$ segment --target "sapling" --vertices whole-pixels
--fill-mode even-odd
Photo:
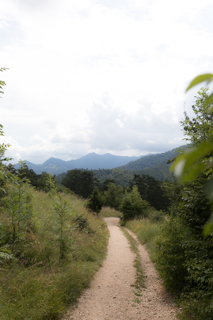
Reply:
[[[32,196],[31,187],[29,183],[18,177],[14,176],[13,181],[8,187],[8,195],[5,199],[6,204],[6,208],[5,213],[8,215],[10,223],[9,226],[11,234],[12,251],[14,250],[14,246],[17,241],[25,239],[25,236],[29,229],[32,223],[33,213]]]
[[[72,228],[71,227],[67,220],[68,220],[69,214],[71,211],[71,206],[67,201],[62,198],[64,197],[59,194],[56,199],[54,205],[54,210],[57,215],[56,224],[58,228],[56,230],[58,234],[57,239],[59,243],[59,259],[61,260],[66,258],[66,255],[69,247],[70,237],[67,236],[67,231]]]

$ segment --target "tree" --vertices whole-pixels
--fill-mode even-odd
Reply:
[[[140,194],[142,199],[146,200],[149,204],[157,210],[167,210],[167,209],[169,205],[169,200],[167,196],[164,196],[164,192],[162,188],[161,187],[162,183],[154,178],[148,175],[144,175],[134,174],[134,178],[133,179],[130,183],[131,190],[133,186],[136,185]]]
[[[123,214],[123,218],[124,222],[128,220],[134,219],[136,217],[140,218],[148,216],[150,206],[149,206],[148,202],[142,199],[138,191],[137,185],[136,187],[135,185],[130,193],[126,191],[120,206],[119,209]]]
[[[213,151],[212,133],[212,129],[207,126],[207,134],[204,133],[204,140],[198,139],[194,139],[195,147],[190,148],[186,150],[183,154],[176,158],[169,171],[174,171],[174,175],[175,175],[179,182],[184,183],[192,181],[196,179],[199,175],[204,173],[208,175],[208,178],[205,189],[208,196],[211,202],[212,210],[213,208],[213,180],[211,176],[212,172],[212,166],[211,155]],[[210,120],[210,125],[212,125],[212,118],[211,114],[213,111],[213,93],[207,96],[205,90],[205,94],[202,95],[202,101],[201,116],[203,112],[207,116],[203,117],[207,120],[207,125]],[[189,85],[186,90],[187,91],[196,85],[205,81],[209,84],[213,79],[213,74],[203,74],[193,79]],[[212,213],[209,221],[206,225],[204,229],[204,234],[207,235],[209,234],[213,225],[213,213]],[[202,137],[201,133],[204,131],[200,132],[200,136],[196,136],[194,131],[192,123],[188,123],[193,130],[194,138],[198,138]],[[199,113],[200,109],[199,108],[194,110]],[[191,132],[187,128],[186,126],[186,131]],[[185,118],[185,122],[189,119]],[[200,124],[197,120],[196,124]]]
[[[193,146],[197,146],[201,143],[206,142],[213,142],[213,114],[208,113],[208,106],[205,102],[208,97],[208,92],[209,88],[201,88],[198,92],[198,96],[196,96],[196,100],[194,105],[192,105],[192,108],[194,112],[194,117],[190,119],[186,112],[184,112],[184,116],[185,116],[184,120],[180,121],[183,128],[184,134],[186,136],[185,140],[188,140]]]
[[[105,179],[101,185],[100,189],[101,189],[102,192],[104,192],[108,190],[110,183],[111,183],[115,184],[115,180],[113,179]]]
[[[38,175],[37,186],[39,190],[42,190],[46,192],[53,191],[53,192],[56,191],[57,183],[55,174],[53,177],[51,173],[44,172],[43,171],[41,175]]]
[[[118,209],[120,205],[124,195],[124,190],[122,186],[117,186],[113,183],[111,181],[108,185],[108,191],[107,189],[104,193],[104,206],[108,206],[115,209]]]
[[[97,183],[97,179],[94,176],[93,172],[92,171],[77,169],[73,169],[75,170],[71,170],[67,171],[66,175],[62,179],[61,184],[68,188],[75,193],[80,196],[84,198],[88,198],[92,193],[94,188],[95,188]]]
[[[159,269],[168,288],[180,298],[184,302],[182,305],[184,312],[194,319],[205,320],[213,318],[213,312],[210,303],[213,295],[212,286],[213,273],[212,269],[213,253],[213,247],[211,229],[212,225],[208,223],[211,210],[211,201],[210,192],[205,192],[204,186],[211,181],[213,172],[211,163],[213,147],[213,118],[209,111],[211,108],[207,102],[211,96],[207,94],[208,90],[202,88],[198,93],[195,104],[192,108],[194,112],[194,116],[190,119],[185,112],[185,118],[181,122],[186,139],[193,145],[177,158],[171,168],[175,170],[175,174],[180,181],[184,183],[171,210],[174,214],[167,220],[163,229],[163,236],[159,242],[159,254],[158,259]],[[205,239],[202,235],[202,232],[205,227]]]
[[[103,204],[103,198],[99,189],[100,188],[95,188],[92,193],[90,197],[87,202],[86,207],[91,210],[97,213],[97,214],[101,211]]]

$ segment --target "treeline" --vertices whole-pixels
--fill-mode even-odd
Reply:
[[[56,190],[58,186],[58,183],[55,175],[52,176],[51,174],[46,172],[42,172],[42,174],[36,174],[33,170],[28,168],[28,167],[24,161],[20,161],[18,169],[15,169],[13,165],[11,164],[6,164],[3,166],[5,171],[15,176],[25,180],[26,181],[30,182],[31,186],[32,186],[38,190],[41,190],[47,192],[55,189]]]
[[[139,199],[145,201],[151,207],[157,210],[162,210],[166,211],[170,205],[170,201],[168,197],[165,193],[165,188],[163,183],[148,175],[141,175],[135,174],[133,178],[129,182],[128,186],[126,187],[120,185],[116,185],[114,179],[105,179],[102,183],[97,179],[92,171],[86,170],[75,169],[68,171],[61,181],[61,184],[76,194],[84,198],[89,198],[89,205],[92,210],[97,212],[103,206],[108,206],[115,209],[123,211],[122,203],[126,199],[137,194]],[[139,209],[137,215],[143,215],[141,211]],[[96,204],[92,205],[92,201]],[[137,201],[132,199],[132,202]]]

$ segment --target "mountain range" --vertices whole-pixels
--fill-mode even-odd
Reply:
[[[80,158],[75,160],[66,161],[52,157],[46,161],[42,164],[33,164],[32,162],[26,161],[26,164],[30,170],[32,168],[35,173],[40,174],[43,172],[46,172],[57,175],[64,172],[68,170],[77,169],[87,169],[91,170],[106,169],[111,169],[117,167],[123,166],[132,161],[137,161],[140,157],[131,156],[133,157],[125,156],[116,156],[109,153],[103,155],[99,155],[95,153],[90,153]]]
[[[144,174],[152,176],[158,180],[171,179],[172,177],[169,171],[170,166],[167,162],[174,159],[180,151],[185,149],[187,146],[182,146],[163,153],[151,154],[139,157],[117,156],[108,153],[103,155],[99,155],[95,153],[90,153],[76,160],[65,161],[53,157],[49,159],[42,164],[33,164],[32,162],[26,161],[26,163],[29,169],[33,169],[37,174],[41,174],[42,172],[46,172],[57,175],[57,178],[60,183],[67,170],[78,169],[88,169],[93,171],[98,180],[103,181],[106,179],[115,179],[116,184],[127,185],[129,181],[133,178],[134,174]],[[18,168],[18,165],[14,167]]]

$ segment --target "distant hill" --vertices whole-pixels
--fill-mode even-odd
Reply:
[[[135,161],[132,161],[127,164],[120,167],[119,168],[121,169],[135,171],[151,168],[161,165],[166,164],[168,160],[170,160],[174,159],[177,155],[178,150],[181,148],[185,148],[185,146],[181,146],[183,147],[176,148],[170,151],[165,152],[163,153],[148,155],[141,158]]]
[[[116,156],[109,153],[103,155],[99,155],[95,153],[90,153],[80,158],[75,160],[66,161],[58,159],[53,157],[49,159],[42,164],[34,164],[28,161],[26,163],[29,169],[33,169],[35,173],[40,174],[43,172],[46,172],[57,175],[64,172],[68,170],[77,169],[87,169],[91,170],[106,169],[110,169],[127,164],[128,162],[137,160],[140,157]],[[14,166],[18,168],[18,165]]]
[[[145,156],[135,161],[132,161],[127,164],[126,165],[109,170],[93,170],[94,173],[98,180],[102,182],[107,179],[114,179],[116,184],[117,185],[128,186],[130,180],[133,180],[134,174],[138,174],[143,175],[141,174],[149,175],[160,181],[167,179],[171,180],[172,176],[169,170],[170,164],[167,164],[167,161],[172,160],[176,157],[180,149],[184,150],[187,146],[183,146],[164,153],[155,154]]]
[[[187,146],[183,146],[166,152],[153,155],[148,155],[140,158],[135,161],[132,161],[125,165],[116,168],[108,169],[103,169],[93,170],[95,177],[101,182],[107,179],[113,179],[116,185],[128,186],[130,181],[134,178],[134,174],[138,174],[143,175],[141,174],[149,175],[160,181],[167,179],[171,180],[172,176],[169,170],[170,164],[167,164],[167,161],[172,160],[176,157],[180,150],[184,150]],[[62,178],[66,175],[63,173],[57,176],[58,183],[60,183]]]

